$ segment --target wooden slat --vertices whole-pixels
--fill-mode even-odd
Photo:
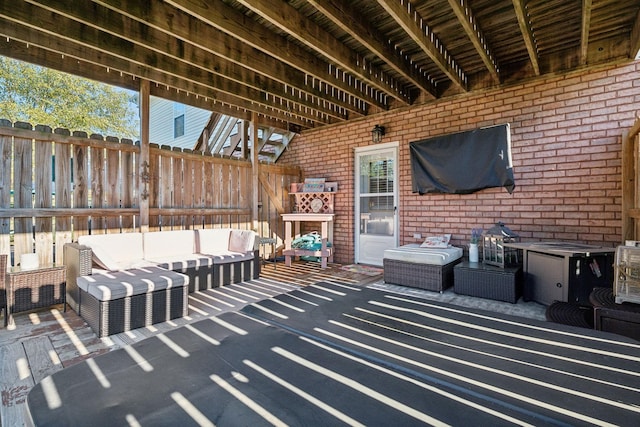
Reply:
[[[149,158],[149,169],[148,167],[149,174],[148,193],[149,211],[154,208],[159,208],[160,198],[159,176],[160,166],[160,153],[154,150],[153,153],[150,149]],[[160,231],[160,219],[158,215],[153,215],[149,214],[149,231]]]
[[[137,185],[134,178],[135,176],[136,165],[134,163],[135,156],[129,151],[121,151],[121,164],[122,186],[121,203],[122,207],[133,207],[134,203],[133,194],[135,194],[135,189]],[[121,226],[123,232],[129,232],[134,231],[135,223],[135,216],[129,215],[121,215]]]
[[[184,177],[183,162],[181,158],[174,158],[173,165],[173,184],[172,188],[173,198],[173,207],[177,207],[184,206],[183,200],[185,183],[184,182]],[[173,224],[175,229],[185,229],[185,223],[186,219],[185,216],[178,216],[173,218]]]
[[[120,151],[118,150],[106,149],[106,169],[104,183],[105,195],[105,207],[116,208],[120,207],[121,193],[121,185],[129,182],[122,180],[120,161]],[[109,216],[111,217],[106,217],[105,222],[107,233],[120,233],[120,217]]]
[[[228,165],[222,165],[221,169],[221,173],[219,191],[216,192],[220,194],[220,206],[229,206],[231,202],[231,196],[233,187],[233,183],[231,179],[231,167]],[[231,219],[229,216],[222,218],[221,225],[224,227],[231,227]]]
[[[218,204],[216,200],[219,191],[224,191],[221,182],[217,180],[217,172],[222,166],[206,162],[204,165],[204,175],[203,179],[204,191],[203,195],[204,197],[204,206],[209,208],[214,207],[227,206],[229,205]],[[215,215],[212,216],[208,215],[203,218],[205,224],[205,228],[210,228],[218,223]]]
[[[74,208],[88,208],[89,187],[88,166],[88,147],[76,144],[73,148],[73,204]],[[76,242],[79,236],[88,234],[89,226],[87,217],[73,217],[73,238]]]
[[[71,188],[71,148],[68,144],[54,143],[55,163],[54,171],[55,175],[55,205],[56,209],[72,207]],[[71,217],[63,217],[54,217],[55,229],[55,236],[54,240],[56,248],[54,262],[59,265],[63,264],[63,245],[72,241]]]
[[[14,207],[21,208],[33,208],[32,193],[33,186],[32,173],[32,157],[33,153],[32,146],[33,141],[31,139],[19,138],[14,138]],[[14,218],[14,265],[18,264],[22,254],[33,252],[33,223],[32,218]]]
[[[158,206],[162,208],[170,208],[174,207],[173,200],[173,161],[172,157],[165,154],[170,152],[169,147],[164,147],[159,158],[159,174],[158,181],[160,184]],[[161,215],[161,225],[163,230],[171,230],[173,227],[173,217],[168,215]]]
[[[99,209],[106,207],[105,197],[106,182],[105,155],[105,149],[101,147],[92,147],[90,151],[91,201],[91,207]],[[106,229],[106,218],[96,214],[91,217],[91,234],[104,234]]]
[[[203,179],[204,177],[203,172],[203,168],[205,163],[202,156],[198,159],[194,159],[193,166],[193,208],[204,208],[204,196],[203,192],[204,184]],[[194,217],[194,228],[199,229],[203,227],[203,218],[201,214],[196,214]]]
[[[52,198],[53,194],[52,183],[53,166],[52,164],[53,146],[51,142],[43,142],[35,141],[35,164],[34,173],[35,177],[34,188],[34,192],[35,198],[34,207],[39,208],[51,208],[53,204]],[[39,260],[40,265],[50,265],[54,262],[53,253],[53,235],[52,218],[35,218],[35,250]]]
[[[11,193],[11,161],[12,143],[13,137],[0,134],[0,209],[7,209],[10,207]],[[0,254],[10,254],[10,216],[4,216],[0,215]],[[3,130],[6,128],[0,128]]]
[[[191,159],[185,158],[183,161],[183,183],[182,206],[189,207],[194,207],[193,194],[193,188],[194,184],[193,169],[195,162]],[[183,215],[184,221],[184,225],[186,229],[194,229],[194,219],[193,215]]]

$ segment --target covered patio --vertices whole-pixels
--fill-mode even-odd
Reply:
[[[55,420],[81,392],[63,372],[82,373],[105,360],[117,364],[148,344],[163,357],[185,363],[176,342],[190,326],[219,322],[223,327],[200,336],[204,342],[223,341],[244,327],[255,340],[229,339],[231,347],[258,351],[269,369],[248,381],[244,360],[254,361],[249,353],[212,352],[202,363],[230,365],[210,395],[229,404],[228,408],[203,404],[202,397],[180,388],[165,414],[154,400],[148,412],[117,414],[121,423],[234,424],[236,415],[250,424],[348,423],[465,424],[471,420],[508,425],[632,424],[638,413],[640,364],[637,341],[596,331],[544,323],[544,306],[532,302],[512,304],[388,285],[381,278],[347,271],[341,265],[370,263],[380,267],[382,254],[367,259],[365,252],[380,235],[390,247],[422,242],[426,236],[451,234],[451,244],[466,249],[472,228],[486,229],[503,220],[526,241],[557,241],[614,248],[626,240],[640,240],[637,177],[639,133],[640,5],[634,0],[552,1],[359,0],[350,2],[310,1],[70,1],[32,0],[0,3],[0,54],[139,92],[141,125],[140,141],[0,119],[0,254],[9,254],[9,267],[17,266],[23,254],[37,254],[41,266],[64,264],[62,247],[84,235],[233,227],[253,231],[265,242],[259,253],[263,259],[278,258],[287,238],[282,216],[297,209],[292,189],[309,177],[337,184],[333,202],[334,264],[323,270],[316,263],[265,264],[259,279],[189,294],[189,316],[99,340],[76,313],[56,307],[16,315],[15,327],[0,330],[1,425],[20,425],[28,421],[25,398],[32,389],[37,420]],[[413,185],[410,144],[435,137],[497,126],[510,128],[508,160],[516,182],[513,193],[494,187],[468,192],[418,194]],[[149,137],[150,97],[154,96],[212,111],[211,120],[191,149],[175,149],[154,143]],[[224,151],[214,137],[214,124],[220,115],[240,119],[242,132]],[[84,411],[103,417],[109,407],[98,400],[65,414],[79,423]],[[120,389],[103,386],[119,372],[106,370],[114,376],[91,373],[106,402]],[[125,412],[143,396],[137,395],[113,406]],[[269,148],[268,136],[276,130],[288,138]],[[287,349],[271,360],[276,347],[267,340],[287,342]],[[124,370],[145,366],[145,359],[122,365]],[[293,348],[297,345],[309,360],[300,364]],[[51,394],[52,377],[64,388]],[[321,224],[309,223],[301,231],[315,231]],[[462,169],[457,162],[448,166],[456,174]],[[286,352],[288,364],[278,365]]]

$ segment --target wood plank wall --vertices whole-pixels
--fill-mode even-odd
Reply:
[[[59,129],[52,132],[50,128],[0,120],[0,253],[10,254],[10,266],[18,265],[21,254],[37,252],[40,265],[63,264],[61,247],[82,235],[140,231],[140,193],[138,185],[143,168],[138,163],[140,147],[131,141]],[[149,199],[149,231],[162,230],[231,227],[245,229],[252,228],[252,164],[245,160],[210,155],[150,144],[149,178],[146,188]],[[288,192],[290,183],[300,181],[302,174],[298,168],[284,167],[263,163],[259,166],[262,179],[258,189],[260,205],[257,231],[261,237],[275,238],[282,244],[283,226],[280,215],[291,210]]]
[[[640,118],[637,118],[631,129],[623,135],[622,146],[622,240],[633,240],[640,241],[640,190],[637,185],[640,181]]]

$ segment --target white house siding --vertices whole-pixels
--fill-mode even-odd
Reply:
[[[155,144],[175,147],[192,149],[206,124],[211,114],[209,111],[186,105],[185,108],[185,131],[183,136],[174,139],[174,103],[175,102],[152,96],[150,100],[150,142]]]

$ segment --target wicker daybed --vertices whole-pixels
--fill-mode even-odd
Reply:
[[[394,284],[440,292],[453,285],[454,278],[453,269],[455,265],[461,261],[463,250],[457,247],[439,248],[424,248],[417,244],[409,244],[397,248],[385,250],[383,255],[384,279],[386,283]]]

